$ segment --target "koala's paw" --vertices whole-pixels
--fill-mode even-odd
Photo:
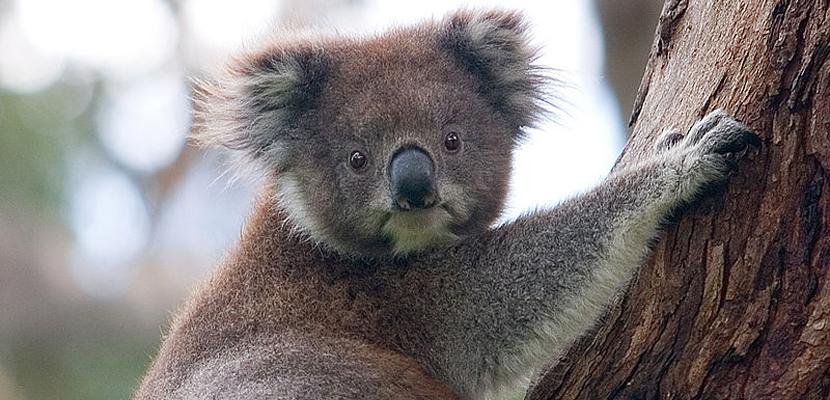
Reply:
[[[665,132],[656,142],[655,150],[665,156],[675,174],[671,179],[674,180],[673,193],[677,201],[692,201],[705,187],[725,180],[731,171],[737,167],[736,153],[742,152],[747,146],[760,147],[761,139],[746,126],[722,110],[716,110],[695,124],[687,135],[683,136],[674,131]]]

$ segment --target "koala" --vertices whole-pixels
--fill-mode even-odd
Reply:
[[[275,39],[234,59],[220,79],[202,83],[197,96],[195,136],[200,142],[230,147],[263,176],[262,190],[238,242],[178,312],[154,362],[137,390],[136,399],[487,399],[517,392],[537,369],[593,327],[604,311],[625,289],[673,212],[700,197],[705,187],[725,181],[737,164],[732,154],[760,143],[754,132],[721,110],[707,115],[684,136],[670,130],[660,138],[650,159],[615,170],[599,186],[550,209],[531,213],[504,225],[493,227],[505,201],[514,147],[523,138],[523,129],[540,120],[546,107],[546,73],[534,63],[537,51],[528,43],[527,25],[518,12],[469,10],[370,38],[309,37]]]

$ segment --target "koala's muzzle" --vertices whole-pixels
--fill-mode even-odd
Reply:
[[[390,167],[390,181],[394,204],[401,210],[425,209],[436,205],[437,197],[434,178],[434,166],[429,156],[419,148],[412,147],[402,149],[392,159]]]

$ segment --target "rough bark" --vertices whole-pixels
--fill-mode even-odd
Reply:
[[[712,109],[725,108],[759,133],[765,141],[762,148],[744,160],[728,187],[690,208],[670,227],[626,295],[613,307],[597,331],[576,344],[562,361],[546,371],[526,398],[536,399],[830,399],[830,147],[830,2],[826,0],[751,0],[733,1],[667,0],[631,118],[632,137],[619,163],[628,164],[647,154],[654,139],[666,127],[685,129]]]

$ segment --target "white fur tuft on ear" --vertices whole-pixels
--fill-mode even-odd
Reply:
[[[281,49],[270,49],[237,60],[218,81],[207,81],[194,80],[194,126],[191,136],[198,145],[221,146],[241,151],[247,161],[264,162],[271,170],[280,171],[285,163],[284,150],[280,142],[292,136],[297,128],[297,123],[307,111],[315,107],[315,103],[326,77],[326,70],[322,55],[310,49],[295,49],[288,51]]]
[[[493,107],[520,126],[533,125],[543,113],[545,101],[544,90],[550,78],[543,73],[543,69],[534,64],[537,57],[537,50],[530,45],[527,30],[527,24],[521,14],[516,11],[461,11],[451,16],[446,20],[443,35],[440,40],[443,49],[453,55],[460,65],[476,77],[480,84],[480,93],[490,100]]]

